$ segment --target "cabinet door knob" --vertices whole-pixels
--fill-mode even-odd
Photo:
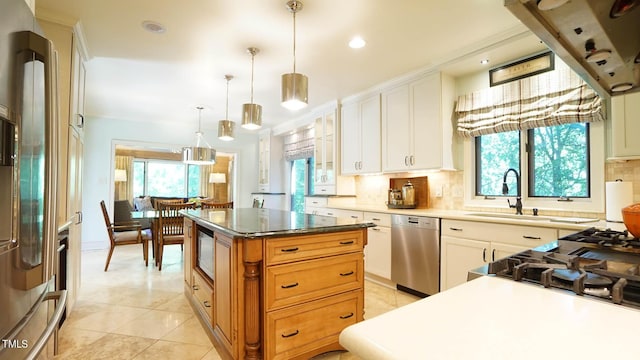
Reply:
[[[415,159],[414,155],[411,155],[410,158],[410,165],[412,165],[412,167],[415,163]]]
[[[405,156],[404,162],[406,167],[407,165],[408,167],[408,156]]]

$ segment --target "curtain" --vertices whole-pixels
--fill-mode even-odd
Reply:
[[[133,200],[133,156],[129,156],[115,155],[115,170],[124,170],[126,175],[125,181],[115,181],[115,200],[128,200],[131,204]]]
[[[314,151],[315,147],[314,142],[314,128],[298,129],[295,133],[287,135],[284,140],[284,157],[286,161],[291,161],[301,159],[309,158],[314,156]]]
[[[577,74],[561,61],[556,61],[556,70],[504,84],[458,97],[455,113],[458,121],[457,128],[458,134],[464,137],[470,137],[508,131],[520,130],[571,123],[604,121],[604,110],[602,106],[602,100]]]

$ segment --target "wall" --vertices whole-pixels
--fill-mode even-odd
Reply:
[[[114,141],[138,142],[168,145],[174,145],[178,148],[194,144],[195,138],[195,131],[192,126],[185,126],[179,122],[153,123],[101,118],[87,117],[85,124],[83,185],[83,215],[82,250],[104,248],[108,247],[108,238],[99,204],[102,199],[109,204],[113,202],[112,170],[114,166]],[[257,167],[255,159],[257,152],[257,134],[240,134],[233,142],[224,142],[213,139],[215,130],[203,129],[206,139],[217,151],[237,154],[235,200],[238,207],[251,207],[251,192],[257,190]]]

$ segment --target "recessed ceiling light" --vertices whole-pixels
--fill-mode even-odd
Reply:
[[[349,43],[349,47],[356,49],[364,47],[366,45],[366,41],[360,37],[359,36],[355,36]]]
[[[481,61],[480,59],[480,64],[485,65],[489,63],[489,59],[482,59]]]
[[[161,34],[165,32],[166,32],[166,27],[158,22],[152,21],[147,20],[142,22],[142,27],[146,30],[152,33]]]

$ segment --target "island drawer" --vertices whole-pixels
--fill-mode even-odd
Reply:
[[[347,231],[345,232],[320,234],[287,238],[272,238],[266,240],[265,259],[266,265],[272,265],[285,263],[289,262],[343,254],[353,252],[361,252],[364,246],[364,237],[362,231]]]
[[[266,353],[264,358],[271,359],[290,359],[322,347],[337,344],[340,332],[345,328],[362,320],[363,304],[363,298],[360,291],[353,291],[347,293],[267,313],[266,317],[265,346]]]
[[[343,292],[357,289],[363,286],[364,277],[362,253],[349,254],[307,261],[267,267],[265,276],[266,302],[265,306],[267,311]]]
[[[196,271],[192,271],[193,280],[192,287],[194,296],[202,310],[206,313],[210,322],[213,318],[213,290],[200,274]]]

